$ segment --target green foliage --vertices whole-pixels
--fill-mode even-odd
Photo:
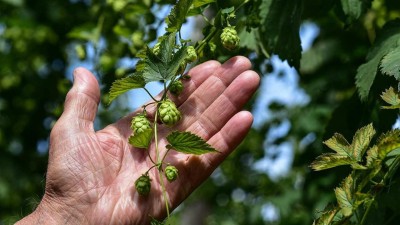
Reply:
[[[176,1],[166,0],[62,1],[58,0],[16,1],[0,1],[0,130],[0,224],[12,223],[32,211],[43,193],[43,182],[47,161],[47,139],[52,125],[62,112],[64,97],[70,86],[70,65],[86,65],[99,76],[103,94],[103,107],[99,108],[98,129],[128,113],[125,92],[134,89],[146,88],[146,83],[163,81],[165,85],[184,77],[179,73],[186,68],[186,52],[183,48],[193,45],[199,58],[191,66],[209,59],[223,61],[232,56],[240,54],[251,58],[254,69],[262,75],[280,72],[269,63],[269,56],[275,54],[296,68],[300,75],[300,85],[310,98],[308,105],[296,106],[279,103],[280,108],[269,106],[270,118],[258,128],[253,129],[242,144],[202,186],[174,214],[174,220],[182,222],[188,217],[194,221],[202,221],[207,224],[312,224],[352,224],[357,216],[365,215],[364,224],[396,224],[399,218],[398,166],[399,130],[390,130],[397,115],[397,110],[380,110],[399,108],[399,95],[396,88],[399,76],[398,53],[400,2],[396,0],[350,0],[346,1],[320,0],[287,1],[279,0],[240,0],[220,1],[210,0]],[[283,177],[271,179],[265,172],[254,169],[254,163],[261,159],[268,159],[272,164],[281,152],[274,152],[282,143],[290,144],[293,155],[290,171]],[[319,34],[310,49],[301,51],[299,32],[303,23],[315,23],[319,28]],[[234,26],[240,39],[238,46],[233,53],[223,48],[220,38],[223,28],[228,25]],[[202,31],[203,36],[182,40],[179,30],[191,16],[197,17],[193,32]],[[323,152],[323,142],[334,151],[318,157],[320,161],[316,169],[325,169],[345,165],[334,169],[315,172],[309,169],[310,162]],[[291,124],[288,133],[279,138],[270,140],[273,128],[285,122]],[[165,19],[162,12],[166,8],[172,9],[167,16],[167,34],[157,38],[157,30]],[[276,210],[277,218],[264,219],[260,209],[269,204]],[[146,147],[154,133],[146,132],[152,135],[134,136],[130,140]],[[358,129],[369,123],[374,124],[374,131],[381,136],[375,141],[370,129]],[[138,63],[122,65],[122,59],[138,58]],[[160,48],[159,54],[150,48],[156,41]],[[193,206],[203,204],[207,210],[199,210]],[[254,99],[245,106],[252,111]],[[353,188],[345,184],[352,178]],[[346,142],[357,133],[351,143]],[[103,108],[112,101],[107,110]],[[378,97],[382,94],[383,103]],[[315,220],[314,211],[319,218]]]
[[[300,66],[301,50],[299,30],[300,29],[301,17],[303,5],[303,1],[294,1],[274,0],[270,1],[264,0],[260,7],[262,22],[262,26],[260,26],[260,35],[264,37],[262,43],[267,51],[271,54],[277,54],[282,60],[288,60],[288,64],[298,69]]]
[[[389,156],[392,151],[394,151],[400,147],[399,140],[400,130],[397,129],[384,134],[377,140],[377,144],[368,149],[367,153],[366,160],[362,160],[365,150],[369,147],[372,137],[376,133],[371,124],[358,130],[354,136],[352,145],[348,145],[345,139],[339,134],[334,134],[336,135],[324,143],[336,151],[339,156],[348,155],[346,159],[350,161],[349,163],[339,163],[333,164],[328,160],[323,157],[318,157],[312,166],[315,170],[331,168],[341,165],[348,164],[352,165],[361,161],[366,161],[365,167],[357,164],[357,167],[352,166],[354,170],[347,176],[339,187],[335,188],[335,195],[338,203],[337,210],[332,211],[331,209],[326,210],[318,220],[316,224],[335,224],[335,222],[342,222],[346,221],[356,213],[355,219],[358,224],[364,224],[374,202],[380,207],[380,210],[385,210],[385,205],[379,202],[377,198],[381,191],[374,188],[380,187],[389,186],[398,167],[400,162],[400,158],[397,153]],[[334,214],[338,216],[334,220]],[[366,185],[371,183],[371,186]]]
[[[216,152],[216,150],[202,139],[196,135],[189,132],[178,132],[176,131],[171,133],[171,134],[167,136],[167,139],[169,143],[167,146],[168,149],[173,149],[179,152],[190,154],[200,155],[203,154],[211,152]]]
[[[372,138],[376,132],[373,128],[371,123],[368,126],[364,127],[357,131],[355,135],[351,144],[348,144],[347,140],[340,134],[336,133],[333,137],[323,143],[326,145],[337,153],[324,154],[320,156],[312,163],[311,167],[315,170],[321,170],[335,167],[341,165],[351,165],[353,169],[366,169],[365,167],[359,164],[362,160],[364,154],[369,145]]]
[[[400,20],[396,20],[389,23],[385,26],[375,42],[373,47],[369,52],[366,58],[367,62],[360,66],[357,71],[356,79],[356,83],[360,97],[360,98],[364,100],[367,98],[378,71],[379,65],[381,64],[381,60],[390,53],[397,47],[400,36],[400,32],[398,28]],[[385,60],[382,70],[386,72],[389,70],[387,62]],[[390,60],[390,54],[389,57]]]
[[[166,19],[167,26],[166,31],[170,32],[174,32],[180,30],[187,17],[189,10],[193,3],[193,0],[179,0],[175,5]]]

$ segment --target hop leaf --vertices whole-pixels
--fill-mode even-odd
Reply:
[[[159,105],[158,112],[160,116],[160,119],[162,123],[168,126],[172,126],[176,124],[181,118],[181,115],[174,102],[171,101],[167,99],[167,100],[164,101]]]
[[[351,144],[349,144],[345,138],[340,134],[336,134],[331,138],[324,142],[327,146],[337,153],[330,153],[324,154],[316,158],[316,160],[310,166],[315,170],[322,170],[342,165],[350,165],[354,169],[366,169],[367,167],[359,164],[362,160],[362,158],[369,145],[372,138],[376,132],[371,124],[368,125],[358,130],[354,136]]]
[[[180,132],[176,131],[171,133],[171,134],[167,136],[167,139],[169,143],[167,146],[168,149],[173,149],[179,152],[190,154],[200,155],[203,154],[213,152],[217,152],[213,147],[208,144],[208,143],[198,136],[189,132]]]
[[[225,48],[232,51],[233,50],[239,45],[240,41],[240,39],[234,27],[225,27],[222,32],[220,38],[221,38],[221,42],[224,47]]]
[[[142,88],[145,86],[145,82],[143,77],[142,76],[137,74],[134,74],[129,76],[115,81],[112,85],[109,94],[109,103],[111,103],[115,98],[124,93],[128,91],[133,89]]]
[[[340,187],[335,188],[335,193],[339,207],[341,208],[341,211],[345,217],[350,216],[353,212],[353,186],[353,182],[354,182],[351,176],[347,176],[344,181]]]
[[[175,181],[177,179],[178,175],[178,170],[175,166],[169,165],[166,167],[164,172],[166,177],[169,182]]]
[[[135,187],[139,194],[139,195],[143,196],[147,196],[149,194],[151,187],[151,180],[148,174],[142,174],[135,182]]]

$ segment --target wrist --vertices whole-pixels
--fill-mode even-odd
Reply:
[[[54,200],[50,201],[44,196],[40,203],[34,211],[16,223],[16,225],[25,225],[38,224],[45,225],[50,224],[48,225],[63,224],[85,224],[85,219],[84,221],[82,214],[78,210],[68,206],[60,201],[56,201]]]

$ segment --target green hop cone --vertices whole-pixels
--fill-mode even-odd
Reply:
[[[197,58],[197,54],[195,48],[192,46],[188,46],[187,49],[187,57],[185,58],[186,62],[190,63],[195,61]]]
[[[171,182],[177,179],[178,175],[178,170],[175,166],[169,165],[165,168],[164,172],[165,174],[165,176],[169,182]]]
[[[139,194],[139,195],[143,196],[147,196],[149,194],[151,187],[151,180],[147,173],[142,175],[135,181],[135,187]]]
[[[233,50],[239,45],[240,41],[240,39],[238,35],[237,36],[237,32],[234,27],[225,27],[222,32],[220,37],[221,39],[222,44],[224,47],[225,48],[232,51]]]
[[[143,131],[147,129],[151,129],[151,124],[150,122],[145,115],[141,114],[140,115],[133,117],[131,123],[131,129],[133,130],[134,134],[138,134],[143,132]]]
[[[166,100],[161,102],[161,103],[158,109],[159,116],[162,123],[168,126],[172,126],[176,124],[181,118],[181,115],[174,102],[173,102],[168,99]]]
[[[183,90],[184,86],[183,88],[183,84],[182,81],[178,80],[177,80],[173,82],[172,82],[170,86],[170,89],[169,89],[171,93],[175,95],[179,95]]]

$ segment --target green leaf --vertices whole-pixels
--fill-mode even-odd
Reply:
[[[176,151],[188,154],[192,154],[199,155],[212,152],[218,152],[204,140],[198,136],[192,133],[188,132],[183,132],[175,131],[170,134],[166,137],[169,143],[166,148],[177,150]]]
[[[302,51],[299,32],[301,21],[301,17],[303,9],[303,1],[301,0],[292,1],[276,0],[263,0],[260,6],[260,15],[263,21],[260,27],[260,34],[263,40],[260,44],[267,52],[276,54],[283,60],[288,60],[289,65],[299,69],[300,64],[301,52]]]
[[[194,0],[193,3],[193,8],[197,8],[208,4],[216,2],[216,0]]]
[[[323,170],[336,167],[338,166],[347,165],[351,165],[357,162],[354,162],[356,161],[352,159],[347,156],[343,156],[333,153],[326,153],[319,156],[312,162],[311,167],[313,169],[317,171]]]
[[[109,103],[111,103],[115,98],[124,93],[128,91],[133,89],[142,88],[145,86],[145,82],[142,76],[135,74],[123,78],[115,81],[112,85],[109,94]]]
[[[363,127],[358,130],[354,136],[353,139],[351,146],[353,153],[354,158],[358,161],[361,161],[364,154],[369,145],[372,138],[375,134],[376,132],[372,124]]]
[[[394,49],[384,56],[380,63],[380,66],[381,72],[387,75],[393,76],[398,80],[400,80],[400,47],[398,44],[397,48]]]
[[[170,13],[166,19],[167,28],[166,29],[167,32],[175,32],[179,31],[182,25],[185,21],[186,17],[193,2],[193,0],[179,0],[172,9]]]
[[[387,103],[391,105],[392,106],[382,106],[382,108],[387,109],[395,109],[400,108],[400,97],[399,93],[395,91],[393,87],[389,87],[391,88],[385,90],[381,95],[381,98]]]
[[[369,94],[371,88],[376,76],[381,59],[395,48],[397,47],[399,38],[400,40],[400,29],[398,29],[400,25],[400,20],[396,20],[388,23],[384,27],[381,33],[377,38],[373,46],[370,50],[366,58],[367,62],[363,64],[357,69],[356,80],[356,84],[361,101],[362,100],[366,100]]]
[[[371,5],[371,0],[341,0],[341,4],[344,15],[345,13],[346,19],[346,24],[351,24],[353,23],[360,18],[361,15],[366,12],[366,11]]]
[[[131,145],[138,148],[142,148],[147,149],[149,146],[153,137],[153,130],[151,129],[147,129],[142,132],[137,134],[135,134],[129,137],[129,140],[128,140]]]
[[[159,56],[155,55],[151,49],[147,47],[146,50],[146,57],[142,61],[140,65],[140,69],[143,77],[146,83],[154,81],[166,81],[172,79],[176,74],[182,65],[184,65],[187,54],[187,46],[181,46],[178,51],[174,52],[175,48],[175,37],[176,33],[172,33],[162,38],[160,47],[160,51]]]
[[[338,155],[346,156],[350,157],[351,155],[351,151],[349,147],[350,145],[347,141],[341,134],[337,133],[335,133],[333,137],[324,142],[323,143],[333,150],[338,153]]]

